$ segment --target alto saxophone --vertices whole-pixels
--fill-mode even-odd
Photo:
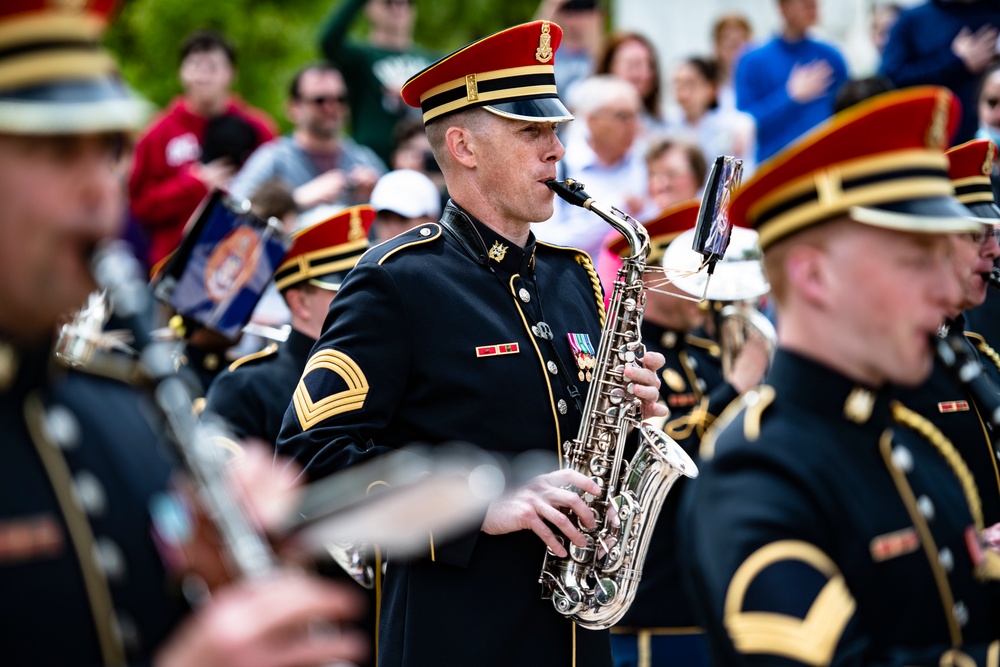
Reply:
[[[595,363],[595,376],[591,382],[578,435],[565,451],[565,465],[592,478],[603,489],[599,496],[581,495],[596,517],[596,527],[590,531],[576,521],[588,540],[584,548],[569,544],[567,557],[559,557],[547,550],[539,580],[543,587],[543,598],[550,598],[557,611],[589,629],[604,629],[618,622],[634,600],[655,522],[669,490],[680,476],[697,477],[697,467],[684,450],[662,431],[642,423],[641,404],[624,375],[625,368],[641,359],[645,350],[639,333],[645,301],[643,278],[650,237],[642,225],[616,209],[603,207],[587,195],[580,183],[568,180],[547,182],[548,186],[569,203],[589,209],[607,222],[629,241],[630,251],[616,277]],[[626,440],[633,428],[638,430],[638,448],[631,460],[625,461]]]

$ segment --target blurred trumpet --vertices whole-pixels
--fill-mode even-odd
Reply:
[[[743,301],[724,306],[719,313],[717,328],[717,338],[720,348],[720,358],[724,377],[731,377],[736,358],[740,355],[750,337],[758,336],[763,340],[767,350],[769,360],[773,358],[777,342],[776,330],[771,322],[749,302]]]

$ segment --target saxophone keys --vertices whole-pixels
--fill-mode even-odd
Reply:
[[[597,584],[594,590],[594,597],[598,604],[606,605],[612,601],[617,594],[618,588],[614,580],[607,578],[602,578],[597,580]]]
[[[589,462],[589,468],[595,477],[591,479],[603,488],[603,480],[601,477],[607,473],[608,468],[604,458],[598,455],[594,455]]]

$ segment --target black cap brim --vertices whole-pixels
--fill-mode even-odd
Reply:
[[[59,81],[0,93],[0,132],[11,134],[75,134],[137,130],[142,127],[152,111],[151,105],[134,94],[117,78],[100,78],[96,79]]]
[[[495,114],[507,118],[532,122],[566,122],[574,120],[573,116],[558,97],[547,97],[543,98],[517,99],[512,101],[491,104],[482,107]]]
[[[978,202],[974,203],[965,204],[972,212],[974,216],[981,219],[990,220],[992,224],[996,224],[1000,217],[1000,208],[993,202]]]
[[[848,213],[852,219],[863,224],[890,229],[908,231],[919,233],[956,233],[975,232],[981,229],[981,224],[992,224],[992,221],[976,218],[969,209],[952,197],[941,196],[906,200],[876,205],[850,207]]]

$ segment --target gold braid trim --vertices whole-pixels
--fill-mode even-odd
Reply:
[[[606,316],[603,293],[600,280],[595,270],[590,257],[585,253],[581,252],[575,255],[575,259],[587,272],[593,287],[598,308],[601,328],[603,329],[606,320]]]
[[[891,405],[893,417],[899,423],[915,431],[926,439],[936,448],[946,461],[959,481],[966,499],[978,532],[983,531],[983,522],[981,502],[978,490],[973,476],[967,465],[950,440],[931,422],[924,417],[906,407],[897,401],[893,401]]]
[[[973,332],[965,332],[966,337],[975,341],[976,348],[983,354],[1000,370],[1000,354],[989,345],[982,336]]]

